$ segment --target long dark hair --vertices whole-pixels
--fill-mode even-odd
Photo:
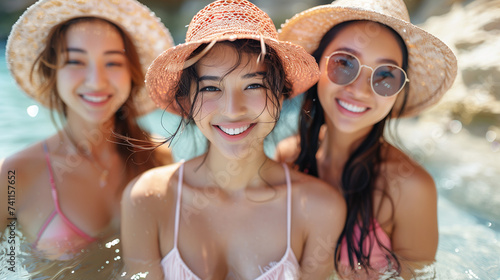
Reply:
[[[134,101],[139,90],[144,87],[144,75],[140,62],[138,53],[130,36],[124,30],[113,23],[102,18],[90,17],[81,17],[66,21],[53,27],[48,35],[47,44],[32,66],[30,75],[30,79],[33,79],[34,75],[38,75],[43,82],[41,88],[38,89],[37,95],[42,96],[48,96],[49,100],[49,106],[52,112],[51,116],[53,123],[57,126],[54,116],[55,112],[59,112],[60,122],[64,123],[67,112],[67,107],[61,99],[56,86],[56,73],[58,69],[65,52],[67,31],[70,26],[77,23],[86,22],[102,21],[114,27],[122,37],[125,49],[125,54],[131,75],[131,91],[128,98],[119,110],[114,114],[114,123],[113,134],[125,136],[107,140],[116,141],[119,155],[126,164],[127,172],[131,179],[142,172],[159,165],[156,158],[136,147],[128,144],[127,138],[134,139],[145,142],[150,142],[150,136],[137,124],[137,119],[139,115],[136,107]]]
[[[176,103],[181,111],[177,113],[181,114],[182,120],[177,128],[166,141],[172,141],[184,126],[192,125],[194,122],[194,118],[197,113],[194,105],[200,97],[203,101],[203,97],[199,92],[199,87],[198,83],[199,77],[195,67],[196,63],[185,69],[184,69],[176,86],[176,90],[172,102]],[[273,110],[270,114],[273,115],[276,122],[279,120],[281,108],[281,97],[288,99],[292,91],[292,84],[286,77],[286,73],[280,58],[274,49],[266,45],[267,52],[262,61],[266,67],[266,74],[264,78],[264,84],[270,93],[267,97],[267,102],[271,102]],[[252,39],[240,39],[233,41],[225,41],[217,42],[215,46],[222,44],[232,47],[238,55],[238,59],[232,67],[225,75],[229,74],[237,68],[241,63],[244,55],[261,55],[262,51],[260,42]],[[202,44],[188,57],[191,58],[204,51],[208,44]]]
[[[338,240],[335,255],[335,266],[338,271],[339,251],[340,245],[345,237],[350,268],[354,270],[360,266],[367,271],[371,268],[369,261],[371,250],[365,253],[363,249],[373,223],[374,217],[373,195],[376,182],[380,174],[380,166],[383,160],[383,152],[384,132],[386,124],[394,117],[400,116],[404,110],[408,93],[407,86],[402,96],[403,100],[400,112],[390,112],[384,119],[373,125],[372,129],[350,156],[346,162],[343,170],[340,184],[348,207],[346,222],[342,233]],[[321,127],[325,122],[324,111],[318,99],[317,84],[306,92],[299,118],[300,152],[295,162],[300,170],[314,176],[318,177],[318,168],[316,160],[316,156],[319,146],[319,135]],[[326,33],[313,55],[319,64],[326,48],[340,30],[357,21],[348,21],[336,25]],[[408,66],[408,55],[406,46],[400,36],[389,27],[383,25],[393,32],[403,53],[403,63],[402,68],[406,70]],[[393,252],[381,244],[377,237],[376,242],[387,251],[388,260],[396,262],[396,267],[400,269],[399,261]],[[357,226],[361,229],[360,239],[355,241],[354,231]],[[390,135],[395,138],[395,134]]]

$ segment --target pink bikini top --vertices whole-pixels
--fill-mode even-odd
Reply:
[[[284,255],[279,262],[272,262],[262,273],[256,280],[296,279],[299,279],[300,271],[300,267],[290,245],[291,227],[291,184],[289,171],[287,166],[283,164],[285,170],[287,186],[287,247]],[[182,189],[184,163],[183,162],[179,169],[179,177],[177,193],[177,197],[175,218],[174,241],[174,248],[162,259],[161,264],[163,268],[164,276],[164,280],[175,280],[179,279],[188,280],[201,280],[198,276],[193,273],[185,263],[182,258],[178,249],[178,236],[180,213],[180,209]]]
[[[371,250],[370,259],[370,263],[371,267],[379,271],[385,270],[389,264],[387,258],[389,255],[388,251],[381,247],[381,245],[385,246],[387,249],[391,250],[392,248],[390,239],[383,229],[380,226],[377,220],[374,219],[370,230],[365,242],[363,244],[363,251],[365,254]],[[347,250],[347,242],[345,238],[342,240],[341,249],[340,262],[343,267],[349,267],[349,260]],[[361,230],[359,226],[355,226],[354,231],[355,240],[359,239],[361,234]],[[378,242],[377,243],[376,236],[381,244],[380,246]],[[354,255],[354,261],[356,264],[357,260]]]
[[[89,244],[97,240],[84,232],[75,225],[65,216],[60,207],[51,164],[48,149],[45,141],[43,144],[44,152],[50,178],[51,192],[55,208],[42,226],[35,241],[32,246],[39,251],[43,251],[46,256],[51,259],[57,259],[61,260],[70,259],[74,254],[84,248]]]

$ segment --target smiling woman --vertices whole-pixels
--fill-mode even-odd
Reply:
[[[214,46],[211,51],[197,63],[196,71],[199,76],[198,82],[199,94],[193,95],[194,103],[193,108],[196,113],[194,117],[195,123],[211,144],[211,149],[215,149],[228,158],[242,158],[251,151],[247,149],[254,145],[248,145],[247,136],[252,133],[261,141],[272,131],[277,120],[275,109],[271,107],[273,103],[267,93],[267,86],[265,82],[267,67],[263,64],[257,64],[255,59],[250,59],[249,55],[236,53],[231,45],[221,43]],[[237,61],[242,61],[251,68],[251,72],[239,65]],[[238,48],[247,49],[248,45],[238,41]],[[221,58],[219,53],[228,53],[226,57]],[[228,71],[234,67],[236,69]]]
[[[129,97],[131,89],[131,74],[125,51],[125,47],[117,28],[104,21],[78,19],[66,29],[67,44],[59,63],[59,68],[56,74],[56,84],[61,100],[69,110],[65,110],[66,119],[70,122],[74,119],[82,118],[89,122],[98,124],[111,119],[112,115],[124,104]]]
[[[13,27],[6,47],[7,61],[11,72],[19,86],[31,97],[62,117],[60,130],[46,139],[0,161],[1,177],[14,169],[17,175],[15,216],[20,230],[36,252],[45,258],[53,260],[69,260],[96,241],[108,238],[118,232],[120,219],[119,210],[120,196],[128,181],[140,173],[157,165],[171,162],[170,152],[166,150],[151,153],[142,153],[124,146],[125,142],[116,138],[113,134],[121,134],[148,142],[149,137],[136,122],[136,118],[154,108],[144,89],[144,74],[154,56],[173,44],[168,31],[149,9],[134,0],[120,1],[67,1],[41,0],[30,7]],[[10,187],[3,179],[0,183],[0,190],[5,193]],[[135,11],[134,15],[124,19],[121,14],[131,9]],[[0,213],[2,229],[7,220],[4,211]],[[0,205],[6,209],[6,201],[2,199]],[[136,25],[137,21],[145,22],[144,26]]]
[[[434,263],[438,242],[437,201],[436,187],[432,177],[424,168],[395,146],[392,134],[384,133],[390,121],[403,116],[413,116],[437,102],[451,86],[457,73],[457,61],[451,50],[442,41],[411,23],[403,0],[376,1],[372,0],[337,0],[331,4],[312,8],[294,16],[282,26],[280,38],[302,45],[315,57],[321,71],[319,82],[307,91],[300,116],[300,136],[292,137],[280,143],[278,157],[293,164],[299,169],[322,179],[341,190],[347,203],[348,213],[345,226],[338,245],[336,263],[345,278],[377,278],[382,274],[394,274],[390,277],[412,278],[427,265]]]
[[[340,233],[345,214],[345,205],[340,193],[319,180],[296,171],[268,158],[264,151],[264,139],[274,128],[279,118],[283,100],[298,94],[318,80],[318,67],[302,47],[277,40],[277,32],[269,16],[250,2],[243,0],[218,0],[197,13],[190,23],[185,43],[164,52],[153,62],[146,76],[146,84],[158,105],[182,116],[186,124],[194,123],[208,140],[208,150],[202,155],[181,163],[153,169],[145,173],[127,187],[122,200],[122,229],[123,253],[127,278],[144,272],[152,279],[325,279],[334,273],[333,261],[334,245]]]

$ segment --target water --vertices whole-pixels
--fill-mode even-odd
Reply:
[[[433,176],[437,184],[439,196],[438,207],[440,240],[437,255],[436,271],[438,279],[487,279],[500,280],[500,187],[498,181],[500,177],[500,147],[491,140],[491,135],[482,138],[471,135],[455,121],[437,122],[411,119],[401,122],[400,133],[404,143],[415,159],[425,166]],[[118,275],[122,265],[119,239],[113,237],[98,244],[84,252],[76,259],[65,262],[54,262],[50,264],[30,252],[26,245],[16,248],[17,272],[13,273],[8,270],[9,249],[5,241],[0,248],[0,279],[47,279],[43,274],[54,276],[53,279],[109,279]],[[6,68],[4,53],[4,43],[0,43],[0,158],[10,155],[54,133],[55,129],[48,111],[20,91]],[[177,160],[203,152],[206,143],[195,128],[192,132],[186,130],[172,146]],[[165,130],[173,131],[178,123],[178,117],[156,111],[140,121],[153,132],[159,135],[166,135]],[[277,127],[278,133],[273,135],[268,141],[267,149],[270,155],[273,150],[273,143],[279,140],[278,135],[282,136],[292,132],[295,118],[287,109]],[[42,275],[29,275],[25,270],[36,271],[42,269]],[[19,263],[19,259],[26,259],[22,267]],[[17,237],[17,244],[21,244],[22,237]]]

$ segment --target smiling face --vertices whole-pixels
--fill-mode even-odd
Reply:
[[[329,78],[326,69],[327,56],[337,51],[342,51],[356,56],[362,64],[374,69],[381,64],[393,64],[401,67],[403,62],[403,54],[399,44],[393,32],[384,26],[373,22],[362,21],[350,23],[340,30],[326,48],[320,61],[321,76],[318,85],[318,96],[325,113],[325,117],[327,124],[344,133],[355,133],[366,134],[374,124],[385,118],[391,110],[399,94],[388,97],[382,97],[373,92],[370,82],[372,71],[367,67],[362,67],[360,74],[351,84],[343,86],[333,83]]]
[[[265,78],[267,67],[262,63],[257,64],[257,55],[251,54],[238,54],[235,48],[226,44],[217,43],[196,65],[196,70],[198,77],[198,95],[194,104],[194,119],[195,123],[211,144],[211,149],[215,149],[226,157],[240,159],[249,155],[257,150],[263,151],[263,140],[274,128],[276,121],[276,109],[269,98],[270,92],[266,85]],[[191,92],[192,102],[196,92]],[[196,85],[191,88],[196,90]]]
[[[99,124],[110,120],[118,109],[124,104],[131,91],[131,76],[127,59],[125,55],[123,39],[115,26],[101,20],[79,22],[71,25],[68,29],[66,35],[66,48],[61,55],[61,64],[57,71],[56,78],[57,90],[62,101],[66,104],[68,121],[74,118],[81,118],[88,122]]]

